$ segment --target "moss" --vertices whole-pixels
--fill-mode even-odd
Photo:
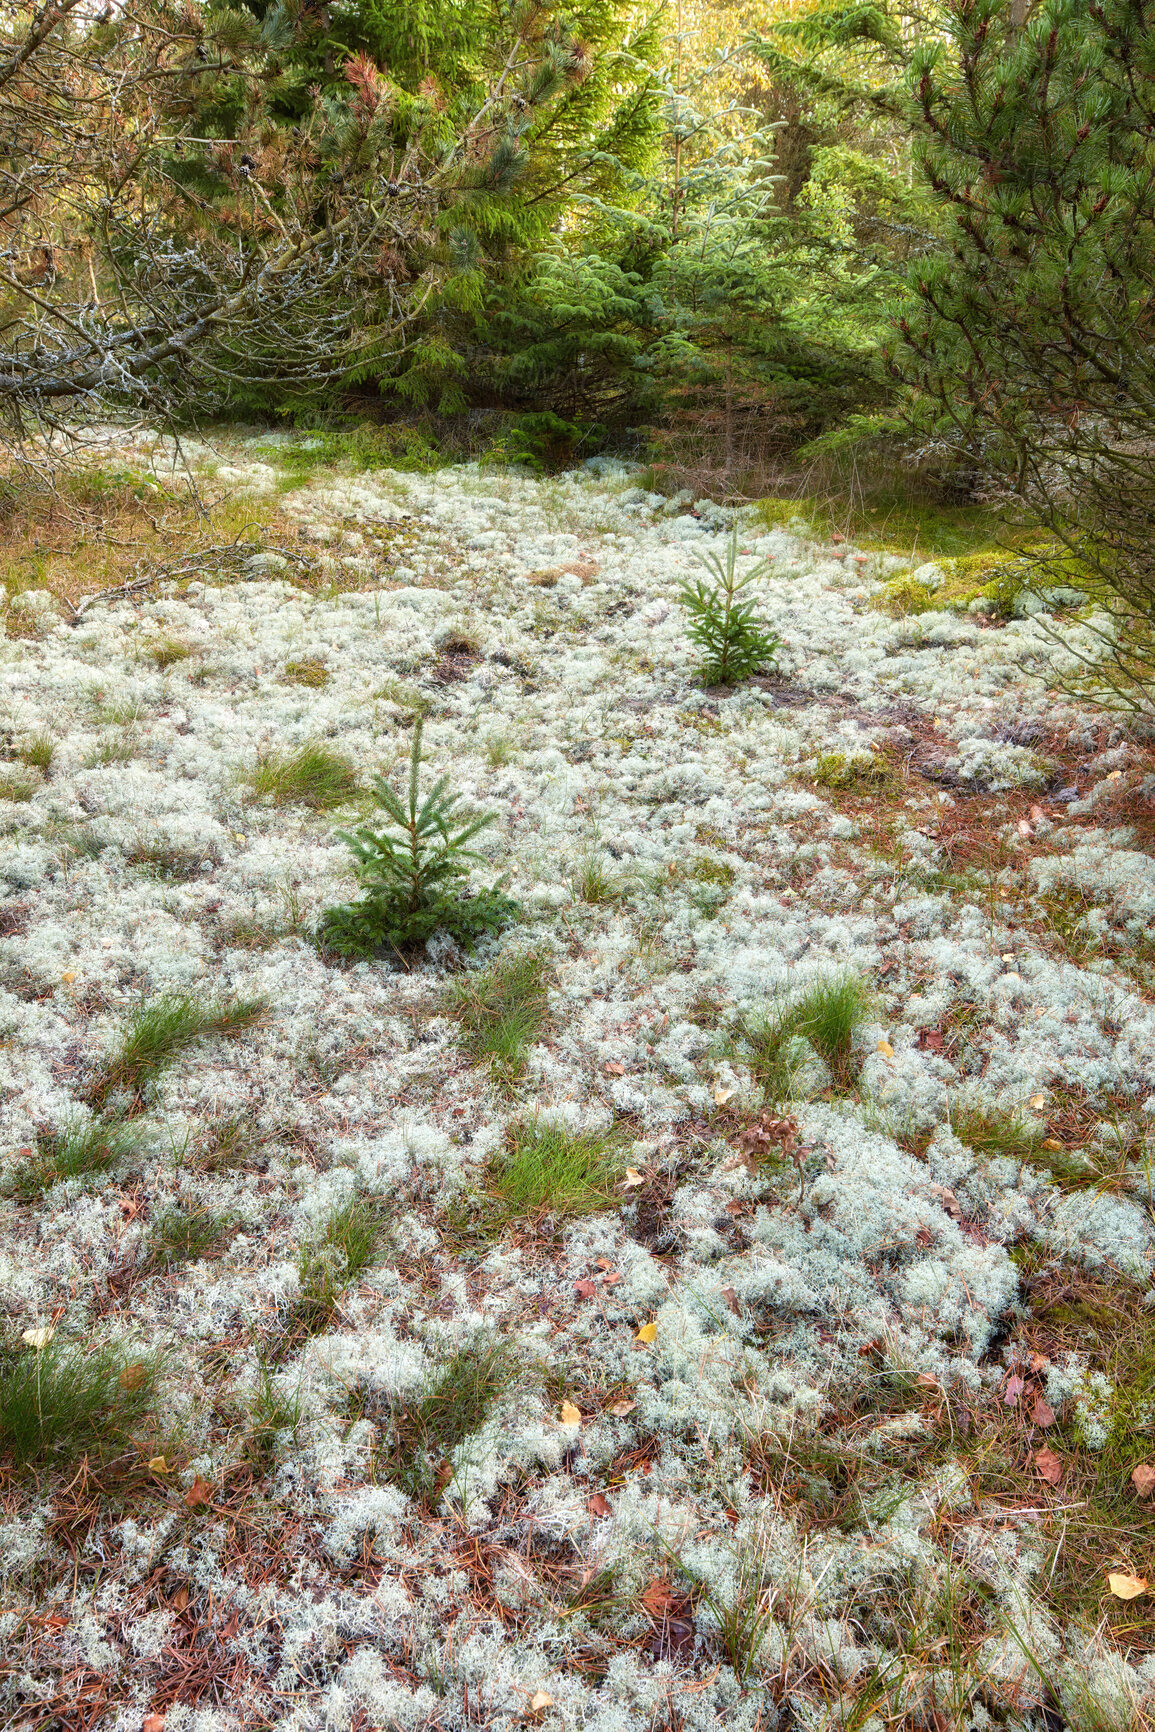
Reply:
[[[856,788],[877,787],[889,780],[891,772],[883,759],[873,754],[832,751],[818,755],[811,778],[815,785],[834,790]]]

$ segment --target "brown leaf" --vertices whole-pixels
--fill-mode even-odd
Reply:
[[[141,1732],[164,1732],[166,1718],[164,1714],[155,1712],[146,1715],[142,1723]]]
[[[931,1184],[928,1188],[931,1194],[939,1199],[948,1215],[956,1221],[962,1220],[962,1211],[954,1192],[948,1187],[937,1184]]]
[[[741,1309],[735,1289],[731,1285],[721,1289],[722,1296],[731,1312],[736,1315],[740,1315]]]
[[[530,1714],[539,1715],[554,1705],[554,1700],[550,1694],[544,1690],[539,1690],[533,1695],[530,1705]]]
[[[578,1299],[587,1300],[593,1298],[596,1293],[596,1283],[588,1279],[582,1279],[574,1282],[574,1289]]]
[[[1131,1478],[1136,1490],[1141,1497],[1149,1497],[1155,1489],[1155,1466],[1145,1463],[1137,1465],[1132,1471]]]
[[[922,1029],[919,1034],[917,1044],[922,1050],[939,1051],[943,1050],[945,1039],[944,1035],[938,1030]]]
[[[1014,1405],[1025,1386],[1023,1377],[1013,1373],[1007,1380],[1004,1395],[1004,1404],[1009,1405]]]
[[[624,1075],[626,1068],[624,1064],[617,1061],[611,1061],[604,1064],[604,1069],[607,1074],[619,1076]]]
[[[610,1287],[617,1284],[621,1281],[622,1277],[620,1273],[612,1270],[603,1275],[603,1286]]]
[[[625,1417],[636,1409],[637,1404],[634,1400],[623,1398],[612,1404],[609,1409],[610,1413],[617,1417]]]
[[[194,1483],[185,1494],[184,1500],[187,1506],[191,1510],[203,1504],[211,1503],[214,1490],[214,1486],[198,1474],[194,1479]]]
[[[124,1366],[119,1376],[118,1381],[121,1388],[128,1392],[134,1392],[143,1386],[147,1378],[147,1372],[145,1367],[140,1361]]]
[[[650,1615],[660,1617],[666,1612],[674,1601],[675,1597],[668,1579],[654,1578],[641,1596],[641,1604]]]
[[[612,1269],[613,1265],[609,1259],[604,1257],[600,1257],[595,1260],[595,1266],[604,1271],[608,1271]]]
[[[1063,1475],[1063,1465],[1059,1457],[1047,1446],[1044,1446],[1032,1456],[1036,1470],[1047,1483],[1053,1486],[1059,1486]]]
[[[1052,1425],[1055,1421],[1055,1412],[1040,1394],[1031,1408],[1030,1417],[1033,1423],[1044,1429]]]
[[[587,1501],[587,1507],[590,1514],[599,1517],[609,1516],[612,1512],[612,1507],[605,1495],[599,1492],[592,1495]]]
[[[176,1589],[171,1598],[170,1604],[175,1611],[182,1612],[188,1607],[189,1593],[187,1585],[183,1584]]]

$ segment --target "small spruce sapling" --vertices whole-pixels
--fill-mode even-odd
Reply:
[[[714,553],[696,555],[716,581],[711,586],[701,576],[680,586],[681,601],[692,617],[688,635],[704,654],[700,672],[704,685],[734,685],[768,664],[773,665],[781,640],[757,615],[755,602],[742,598],[743,591],[769,568],[763,558],[744,574],[738,574],[739,536],[735,525],[723,559]]]
[[[357,875],[366,892],[359,900],[325,910],[319,933],[323,945],[343,956],[361,958],[401,952],[424,943],[439,928],[466,945],[499,930],[517,916],[518,904],[505,894],[501,884],[470,895],[465,888],[470,861],[484,858],[468,844],[495,820],[495,814],[481,814],[463,821],[457,816],[458,796],[447,791],[448,777],[440,777],[421,802],[418,795],[423,722],[416,721],[405,802],[381,776],[373,780],[372,794],[390,822],[391,829],[360,828],[355,833],[337,832],[354,852]]]

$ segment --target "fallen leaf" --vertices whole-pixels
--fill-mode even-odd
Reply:
[[[674,1595],[668,1580],[657,1578],[650,1583],[641,1596],[641,1604],[653,1616],[662,1616],[674,1601]]]
[[[1155,1466],[1143,1463],[1138,1465],[1132,1470],[1131,1478],[1136,1490],[1141,1497],[1148,1497],[1155,1489]]]
[[[607,1062],[604,1066],[605,1073],[619,1076],[624,1075],[626,1067],[623,1063],[616,1061]]]
[[[1005,1405],[1014,1405],[1024,1388],[1024,1378],[1014,1373],[1008,1378],[1005,1388],[1004,1399]]]
[[[617,1417],[624,1417],[633,1412],[637,1405],[636,1401],[623,1398],[612,1404],[609,1409],[610,1413]]]
[[[939,1030],[920,1030],[917,1045],[924,1050],[937,1051],[943,1050],[945,1042],[945,1037]]]
[[[607,1271],[611,1270],[613,1266],[609,1258],[600,1257],[595,1260],[595,1266],[603,1271]]]
[[[877,1042],[876,1051],[882,1056],[888,1059],[894,1057],[894,1050],[891,1044],[886,1039],[881,1039]]]
[[[142,1722],[141,1732],[164,1732],[166,1720],[164,1714],[158,1713],[149,1713]]]
[[[717,1086],[714,1090],[713,1098],[716,1105],[721,1106],[726,1104],[733,1096],[736,1092],[734,1088],[725,1088],[721,1086]]]
[[[647,1344],[653,1343],[657,1335],[657,1324],[652,1321],[641,1326],[636,1333],[635,1340]]]
[[[740,1315],[740,1306],[735,1289],[731,1286],[726,1286],[721,1289],[721,1294],[731,1312],[736,1315]]]
[[[554,1705],[554,1700],[550,1694],[543,1690],[539,1690],[533,1695],[530,1705],[530,1713],[539,1714]]]
[[[190,1510],[207,1503],[211,1502],[214,1489],[213,1485],[198,1474],[194,1479],[194,1483],[185,1494],[184,1501]]]
[[[142,1387],[147,1379],[147,1372],[145,1366],[139,1362],[134,1362],[124,1367],[119,1376],[118,1381],[121,1388],[128,1392],[134,1392]]]
[[[621,1281],[622,1277],[619,1272],[611,1270],[604,1275],[603,1280],[603,1286],[610,1287],[617,1284]]]
[[[147,1465],[151,1471],[162,1474],[168,1472],[168,1467],[165,1456],[162,1454],[149,1459]]]
[[[1042,1396],[1038,1396],[1033,1405],[1030,1414],[1032,1422],[1042,1428],[1047,1428],[1055,1422],[1055,1412]]]
[[[587,1501],[587,1507],[590,1514],[599,1517],[608,1517],[612,1512],[612,1507],[604,1494],[595,1492]]]
[[[1121,779],[1123,774],[1121,770],[1116,769],[1108,773],[1107,780],[1114,780]]]
[[[175,1611],[182,1612],[187,1608],[189,1600],[189,1591],[187,1585],[181,1584],[175,1591],[171,1597],[170,1604]]]
[[[62,983],[67,984],[73,983],[77,977],[77,972],[73,970],[69,970],[62,973],[61,978]]]
[[[951,1218],[957,1221],[962,1219],[962,1210],[954,1193],[950,1188],[939,1184],[932,1184],[928,1187],[931,1194],[940,1200],[945,1210]]]
[[[1019,835],[1025,838],[1030,838],[1033,834],[1032,826],[1026,819],[1020,819],[1017,824],[1017,828]]]
[[[561,1405],[561,1423],[565,1425],[577,1425],[581,1422],[582,1414],[576,1405],[567,1399]]]
[[[43,1326],[35,1328],[30,1328],[23,1331],[21,1339],[26,1345],[39,1351],[45,1348],[51,1340],[55,1332],[54,1326]]]
[[[1112,1595],[1123,1600],[1131,1600],[1147,1592],[1148,1584],[1146,1579],[1122,1572],[1110,1572],[1107,1577],[1108,1588]]]
[[[937,1378],[931,1374],[925,1373],[919,1373],[916,1377],[916,1383],[922,1387],[938,1391],[941,1387]]]
[[[1064,1148],[1064,1144],[1060,1141],[1054,1138],[1046,1138],[1041,1145],[1042,1149],[1052,1152],[1063,1152]]]
[[[644,1185],[646,1181],[644,1175],[632,1168],[627,1168],[624,1178],[620,1183],[620,1188],[633,1188]]]
[[[593,1298],[596,1293],[596,1283],[588,1279],[580,1279],[574,1283],[575,1292],[579,1299],[586,1300]]]
[[[1032,1110],[1039,1111],[1045,1109],[1046,1099],[1045,1094],[1039,1093],[1029,1098],[1029,1105]]]
[[[1012,962],[1016,959],[1014,953],[1001,953],[1001,959],[1006,962]]]
[[[1061,1460],[1048,1446],[1044,1446],[1034,1454],[1033,1460],[1038,1473],[1049,1485],[1058,1486],[1062,1480],[1063,1468]]]

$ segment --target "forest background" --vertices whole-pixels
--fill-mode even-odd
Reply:
[[[324,430],[400,467],[475,455],[548,470],[608,450],[646,466],[646,484],[672,495],[815,500],[849,530],[928,512],[939,533],[975,509],[997,513],[1002,539],[1035,582],[1073,587],[1111,620],[1115,695],[1144,705],[1150,688],[1154,597],[1155,8],[1138,0],[892,0],[538,4],[538,0],[252,0],[248,3],[52,0],[35,11],[8,3],[0,65],[0,396],[17,464],[50,430],[121,412],[175,427],[252,419]]]

